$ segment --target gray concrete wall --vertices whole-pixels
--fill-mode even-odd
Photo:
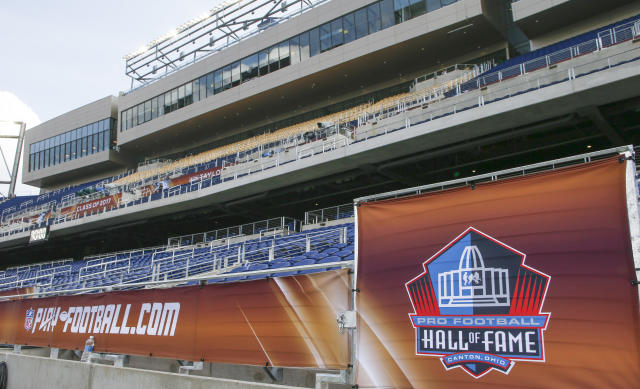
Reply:
[[[53,359],[45,357],[4,352],[0,354],[0,360],[8,362],[8,389],[40,389],[44,388],[85,389],[163,388],[170,389],[180,388],[195,389],[214,388],[235,389],[286,389],[298,387],[251,382],[238,380],[183,375],[132,368],[117,368],[108,365],[83,363],[69,360]]]
[[[463,0],[451,5],[336,48],[296,64],[230,89],[212,98],[208,98],[156,119],[135,127],[118,135],[119,143],[124,144],[203,114],[293,81],[365,55],[435,31],[476,16],[483,15],[481,0]],[[355,1],[334,1],[306,13],[290,21],[271,28],[264,33],[233,46],[163,79],[119,98],[119,112],[199,77],[220,67],[231,63],[268,47],[370,3],[370,0],[357,0]]]
[[[546,34],[531,40],[531,48],[534,50],[567,39],[606,25],[640,14],[640,0],[636,2],[598,14],[587,19],[569,25],[563,28],[552,31]],[[515,15],[515,6],[514,8],[514,17]],[[523,0],[522,2],[527,2]]]
[[[512,4],[514,22],[529,17],[542,12],[562,4],[567,3],[572,0],[520,0]]]

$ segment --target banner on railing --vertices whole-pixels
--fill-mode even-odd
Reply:
[[[111,195],[101,198],[78,204],[68,207],[63,208],[60,213],[64,216],[67,215],[76,216],[80,214],[85,213],[101,212],[105,210],[114,208],[119,207],[122,195],[121,193],[116,193],[118,194]]]
[[[19,344],[72,349],[81,349],[90,334],[95,337],[95,351],[152,356],[197,361],[260,365],[345,369],[349,361],[347,335],[339,333],[336,321],[337,312],[348,310],[349,276],[347,269],[290,277],[282,277],[237,283],[95,294],[2,302],[0,306],[0,344]]]
[[[538,386],[543,387],[631,387],[640,382],[640,320],[637,288],[630,283],[635,278],[625,191],[625,165],[616,158],[550,172],[417,196],[363,203],[358,208],[358,354],[357,384],[361,387],[427,387],[452,388],[467,387],[479,381],[492,387]]]
[[[217,166],[216,167],[209,169],[181,176],[170,180],[169,185],[171,187],[206,180],[219,175],[223,167]]]

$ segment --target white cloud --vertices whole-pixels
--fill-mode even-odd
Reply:
[[[25,122],[28,129],[40,124],[40,120],[30,107],[23,102],[18,97],[7,91],[0,91],[0,135],[19,135],[20,126],[13,122]],[[16,152],[17,139],[0,139],[0,146],[9,170],[0,156],[0,181],[8,181],[10,177],[10,173]],[[18,183],[16,187],[16,195],[26,195],[39,193],[39,189],[31,186],[21,184],[22,172],[22,161],[21,159],[18,175]],[[0,184],[0,193],[6,195],[8,191],[8,185],[4,184]],[[28,151],[28,146],[22,149]]]

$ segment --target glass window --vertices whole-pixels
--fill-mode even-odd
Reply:
[[[144,108],[143,104],[139,104],[137,107],[138,124],[140,124],[144,123]]]
[[[379,4],[377,2],[367,7],[367,15],[369,30],[369,34],[379,31],[381,28],[380,11]]]
[[[309,44],[309,33],[307,32],[300,35],[299,36],[300,49],[301,61],[303,61],[309,58],[310,57]]]
[[[144,120],[145,122],[151,120],[151,102],[152,101],[148,100],[144,103]],[[94,132],[92,128],[92,130],[92,135]]]
[[[243,76],[243,81],[248,80],[255,78],[259,76],[259,69],[258,58],[259,58],[258,54],[255,54],[245,59],[245,64],[247,67],[247,71]]]
[[[86,137],[87,141],[87,155],[89,155],[93,154],[93,137],[94,136],[90,135]]]
[[[200,81],[201,80],[197,79],[193,81],[192,89],[193,91],[193,102],[198,102],[200,99],[200,91],[199,84],[200,86]]]
[[[58,144],[54,149],[54,165],[57,165],[59,162],[60,164],[60,147]]]
[[[104,131],[105,127],[105,120],[100,120],[102,121],[97,122],[98,126],[98,132],[100,132]],[[156,102],[157,104],[157,101]]]
[[[331,22],[331,33],[332,47],[336,47],[342,45],[343,43],[343,33],[342,18],[339,18]]]
[[[98,137],[98,146],[97,151],[99,152],[104,150],[104,139],[102,133],[98,133],[96,136]]]
[[[320,48],[321,52],[324,52],[330,49],[331,49],[331,25],[332,24],[329,23],[322,25],[319,30],[320,34]]]
[[[280,68],[282,68],[290,65],[291,62],[290,53],[289,41],[286,41],[279,44],[279,48]]]
[[[177,108],[179,109],[185,106],[185,85],[181,85],[183,86],[178,87],[178,104]]]
[[[268,65],[268,52],[266,51],[262,51],[264,52],[259,53],[259,74],[260,76],[268,74],[269,70]]]
[[[409,0],[394,0],[394,5],[395,23],[398,24],[410,18],[409,13]]]
[[[269,49],[269,72],[271,72],[275,71],[279,69],[279,59],[280,59],[278,51],[278,47],[279,46],[275,45]]]
[[[178,109],[178,98],[179,100],[178,93],[178,89],[173,89],[171,92],[171,111],[176,111],[174,110]]]
[[[394,9],[394,5],[393,0],[383,0],[380,2],[381,12],[381,19],[382,29],[388,28],[394,25],[395,20]],[[424,3],[424,0],[418,0],[420,1]]]
[[[79,145],[79,141],[75,140],[74,139],[71,143],[71,159],[73,160],[77,158],[80,158],[80,154],[78,153]]]
[[[441,3],[443,7],[454,3],[458,0],[441,0]]]
[[[200,99],[205,99],[207,96],[207,75],[200,77],[199,85],[200,91]]]
[[[312,57],[320,53],[320,36],[318,28],[315,28],[309,32],[309,38],[310,56]]]
[[[98,151],[99,141],[100,136],[97,133],[92,135],[93,141],[92,149],[92,153],[94,153]]]
[[[240,61],[237,61],[230,66],[232,66],[231,75],[231,87],[233,87],[238,86],[241,82]]]
[[[223,73],[222,69],[217,69],[213,74],[213,91],[215,94],[220,93],[223,89],[223,79],[222,75]],[[209,79],[209,77],[206,78]]]
[[[133,127],[134,126],[133,121],[133,109],[131,108],[127,110],[127,129],[129,129]]]
[[[299,40],[299,36],[290,39],[289,43],[290,51],[291,64],[295,64],[300,62],[300,55]]]
[[[81,153],[82,158],[88,154],[87,143],[88,145],[88,137],[84,137],[82,140]]]
[[[127,129],[126,126],[127,122],[126,115],[127,111],[126,110],[121,112],[121,117],[120,124],[121,126],[120,131],[124,131]]]
[[[251,57],[247,57],[241,60],[241,82],[245,82],[251,79],[252,78],[250,74],[251,69],[250,60]]]
[[[441,8],[441,1],[439,0],[426,0],[427,12],[430,12],[438,9]]]
[[[71,147],[70,143],[65,143],[65,153],[64,160],[65,162],[70,160]]]
[[[171,112],[171,91],[170,91],[164,94],[164,102],[163,107],[164,105],[164,110],[165,114]]]
[[[185,90],[185,94],[184,101],[185,106],[193,103],[193,92],[192,85],[191,81],[184,86]]]
[[[215,72],[215,81],[214,78],[214,74],[213,72],[206,75],[206,96],[209,97],[214,95],[214,86],[215,88],[215,93],[219,93],[222,89],[221,90],[222,86],[221,71],[219,70]]]
[[[158,98],[156,97],[151,100],[151,118],[152,120],[157,118],[158,112]]]
[[[223,69],[223,90],[229,89],[231,86],[231,65],[227,66]]]
[[[103,149],[101,150],[106,150],[110,148],[110,131],[104,131],[102,137],[103,135]]]
[[[344,43],[348,43],[356,39],[355,30],[355,13],[351,13],[346,15],[342,18],[343,25]]]
[[[426,13],[426,5],[425,0],[409,0],[411,16],[411,18],[414,18],[422,15]]]
[[[367,8],[362,8],[364,9],[357,10],[355,13],[356,35],[356,39],[359,39],[367,35],[368,35]]]

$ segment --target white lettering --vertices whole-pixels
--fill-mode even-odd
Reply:
[[[151,308],[151,304],[149,303],[144,303],[141,308],[136,329],[136,334],[139,335],[145,335],[147,325],[143,326],[142,323],[143,322],[145,313],[150,312]]]

